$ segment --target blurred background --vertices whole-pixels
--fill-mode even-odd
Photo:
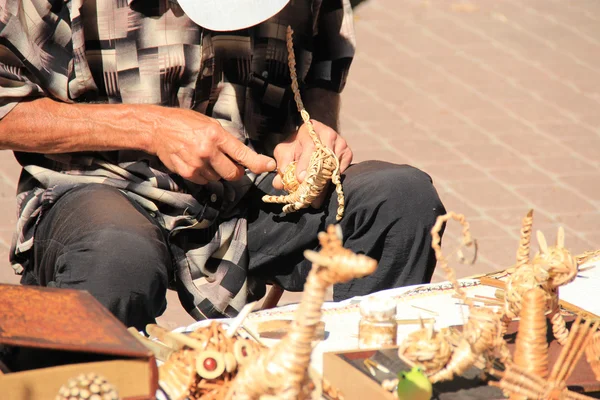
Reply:
[[[464,1],[440,0],[354,0],[357,53],[343,96],[341,132],[354,151],[356,161],[376,159],[413,165],[429,173],[448,211],[463,213],[471,224],[471,232],[479,241],[479,256],[476,265],[455,265],[459,277],[507,268],[514,263],[521,219],[531,207],[535,210],[534,229],[542,230],[549,241],[554,241],[558,226],[565,226],[567,246],[576,254],[600,248],[600,27],[600,2],[593,0],[496,0]],[[19,169],[11,152],[0,150],[0,282],[18,283],[7,260],[13,227],[16,221],[14,195]],[[181,308],[174,293],[169,293],[169,309],[158,322],[172,328],[193,322]],[[444,237],[444,247],[450,249],[460,240],[460,227],[451,224]],[[281,304],[299,300],[298,294],[285,293]],[[434,281],[444,280],[444,276],[437,270]]]

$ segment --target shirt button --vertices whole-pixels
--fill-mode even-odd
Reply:
[[[216,194],[212,194],[210,198],[210,200],[213,204],[214,203],[217,201],[217,196]]]
[[[268,75],[268,71],[264,70],[266,71],[261,72],[263,73],[261,74],[264,79],[267,79],[269,74]]]

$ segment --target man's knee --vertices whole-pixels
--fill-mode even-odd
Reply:
[[[172,270],[170,252],[162,229],[138,206],[133,203],[117,189],[103,185],[89,185],[75,189],[57,202],[41,222],[34,246],[40,279],[40,284],[53,286],[87,290],[123,320],[129,320],[127,316],[131,310],[141,307],[152,317],[160,312]]]
[[[433,224],[438,215],[446,212],[429,175],[419,169],[406,165],[398,165],[380,161],[366,161],[351,168],[357,168],[356,172],[349,170],[344,185],[348,190],[348,204],[354,206],[362,206],[389,212],[407,218],[415,217],[423,221],[427,221]]]

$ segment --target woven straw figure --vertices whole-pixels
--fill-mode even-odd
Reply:
[[[451,339],[455,334],[451,329],[445,328],[440,330],[439,332],[435,331],[432,324],[426,327],[422,324],[421,329],[411,333],[401,343],[398,350],[398,354],[401,359],[408,361],[412,365],[420,367],[425,374],[429,377],[437,373],[446,367],[452,356],[453,352],[453,343],[456,341]]]
[[[159,385],[169,396],[171,400],[185,399],[196,400],[224,399],[232,381],[238,373],[238,367],[248,361],[252,356],[261,351],[261,347],[253,341],[241,338],[238,334],[230,338],[221,324],[214,322],[209,326],[200,328],[188,335],[192,342],[172,354],[166,362],[159,367]],[[193,343],[193,347],[187,346]]]
[[[309,115],[304,106],[301,99],[298,86],[292,38],[293,30],[288,26],[287,35],[288,58],[295,103],[315,145],[315,149],[310,159],[305,179],[301,184],[296,179],[295,171],[296,165],[293,161],[281,174],[284,189],[290,194],[281,196],[264,195],[262,200],[267,203],[276,203],[285,204],[282,210],[286,213],[294,212],[311,205],[327,186],[329,181],[333,182],[337,191],[338,205],[336,219],[341,221],[344,211],[344,198],[341,181],[339,160],[332,149],[327,148],[321,141],[314,128]]]
[[[523,302],[523,295],[529,290],[537,287],[544,291],[546,307],[544,311],[551,321],[554,335],[558,342],[564,345],[568,336],[564,320],[560,313],[558,287],[573,281],[577,273],[577,264],[568,250],[564,246],[564,230],[559,227],[556,246],[549,248],[542,232],[537,234],[540,251],[531,261],[529,257],[531,233],[531,227],[533,223],[533,211],[532,209],[522,221],[521,238],[519,248],[517,252],[517,264],[513,273],[507,279],[503,324],[505,330],[510,321],[520,315]]]
[[[375,271],[377,262],[369,257],[354,253],[342,247],[340,226],[329,226],[327,231],[319,234],[321,252],[305,251],[305,257],[313,264],[304,287],[303,296],[288,334],[271,349],[261,352],[242,368],[233,383],[232,398],[240,400],[266,398],[288,399],[293,400],[309,398],[312,387],[308,374],[308,370],[317,326],[321,319],[322,312],[321,308],[326,295],[327,288],[332,285],[368,275]]]
[[[497,351],[499,352],[500,358],[503,362],[511,357],[502,335],[501,326],[501,314],[489,308],[475,307],[472,300],[468,298],[464,291],[457,281],[455,271],[448,264],[447,259],[443,256],[440,244],[441,240],[439,233],[443,225],[452,219],[460,223],[463,228],[462,246],[467,247],[474,247],[476,252],[476,242],[471,236],[468,223],[463,215],[450,212],[445,215],[439,216],[431,232],[432,236],[432,247],[435,252],[438,266],[443,269],[449,282],[451,282],[457,294],[469,308],[469,317],[463,328],[462,333],[457,332],[450,337],[451,349],[451,354],[445,365],[436,371],[430,367],[424,369],[432,382],[450,380],[455,376],[460,375],[475,364],[483,366],[490,365]]]
[[[495,371],[491,372],[502,379],[498,382],[489,382],[490,385],[500,387],[504,392],[509,394],[511,399],[556,399],[575,400],[592,398],[581,394],[573,392],[567,389],[566,382],[573,372],[585,349],[589,344],[593,336],[597,331],[600,321],[596,321],[593,325],[588,321],[583,323],[579,315],[571,329],[566,342],[553,366],[548,378],[544,378],[529,370],[512,362],[507,362],[505,371]],[[546,341],[546,334],[545,329],[532,329],[531,323],[522,320],[521,324],[525,323],[525,326],[519,326],[519,333],[524,330],[529,331],[537,331],[538,337],[531,337],[538,345]],[[538,355],[527,355],[531,362],[537,357],[542,357],[547,361],[548,357],[547,342],[545,352],[532,351]],[[527,296],[543,300],[538,292]],[[521,357],[515,354],[515,360]],[[528,346],[521,346],[522,351]]]
[[[55,400],[118,400],[119,396],[115,387],[111,384],[107,382],[105,378],[93,373],[86,374],[82,374],[74,378],[68,380],[68,382],[60,388]]]

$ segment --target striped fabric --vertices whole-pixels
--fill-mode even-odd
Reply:
[[[174,0],[0,0],[0,118],[5,116],[22,99],[46,96],[62,102],[143,103],[192,109],[218,119],[225,128],[257,151],[271,155],[274,147],[296,129],[299,120],[292,103],[285,40],[286,25],[294,28],[297,63],[303,89],[317,87],[338,92],[343,89],[354,52],[354,40],[350,4],[345,0],[292,0],[279,14],[253,28],[232,32],[213,32],[202,29],[187,18]],[[197,319],[236,315],[259,283],[247,276],[246,225],[243,196],[257,177],[249,172],[243,180],[233,183],[221,182],[203,186],[194,185],[169,172],[155,156],[137,152],[115,151],[50,155],[15,153],[23,169],[18,191],[18,220],[10,256],[15,272],[20,273],[28,266],[36,223],[41,215],[63,194],[77,185],[98,182],[117,187],[151,212],[170,233],[170,240],[177,267],[177,284],[188,312]]]

